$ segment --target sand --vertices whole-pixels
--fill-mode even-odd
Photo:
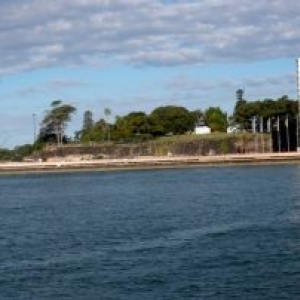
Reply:
[[[51,172],[68,171],[79,171],[95,169],[100,170],[115,170],[159,168],[181,167],[194,166],[194,167],[212,165],[217,166],[221,165],[240,164],[262,164],[295,163],[300,163],[300,152],[291,152],[289,153],[268,153],[236,154],[222,155],[200,156],[174,156],[170,157],[166,156],[160,157],[140,157],[121,159],[109,159],[87,160],[66,161],[62,158],[57,158],[50,162],[10,162],[0,163],[0,173],[14,173],[43,172],[47,171]]]

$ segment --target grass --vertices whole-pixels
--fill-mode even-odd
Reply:
[[[206,140],[216,140],[232,138],[232,137],[239,138],[249,138],[253,137],[253,133],[231,133],[231,134],[220,132],[216,132],[211,134],[199,135],[193,134],[179,135],[167,136],[161,137],[156,139],[156,141],[167,142],[189,141]]]

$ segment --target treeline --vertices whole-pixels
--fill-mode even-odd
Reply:
[[[205,110],[194,110],[190,111],[186,108],[181,106],[164,106],[158,107],[148,114],[142,111],[134,111],[122,116],[116,116],[112,123],[112,110],[109,107],[103,110],[104,117],[99,120],[95,121],[93,117],[93,112],[89,110],[84,112],[82,126],[80,130],[76,131],[73,138],[66,137],[65,130],[69,121],[76,108],[61,101],[54,101],[45,115],[39,134],[37,141],[40,144],[51,142],[61,144],[69,141],[82,143],[110,141],[117,142],[130,142],[148,140],[154,139],[158,137],[172,135],[180,135],[194,132],[196,124],[206,125],[210,127],[212,132],[226,132],[228,126],[237,126],[246,131],[251,131],[251,123],[253,117],[268,118],[274,118],[279,115],[286,114],[295,119],[298,113],[298,102],[285,96],[277,99],[268,99],[253,101],[248,101],[243,98],[244,94],[243,90],[238,90],[233,114],[230,116],[219,107],[210,107]]]
[[[193,132],[197,123],[201,120],[206,124],[212,128],[212,131],[217,131],[221,132],[226,131],[227,125],[227,114],[218,107],[211,107],[205,111],[198,110],[190,111],[184,107],[176,106],[165,106],[154,109],[150,114],[140,111],[131,112],[124,116],[117,116],[114,123],[110,123],[108,119],[102,119],[94,123],[91,111],[86,111],[84,115],[82,130],[76,133],[76,140],[83,142],[93,141],[98,142],[106,140],[113,141],[126,141],[147,140],[168,135],[180,135]]]
[[[84,111],[82,128],[74,133],[73,142],[101,142],[106,141],[125,142],[147,140],[168,135],[180,135],[193,132],[196,124],[200,121],[213,129],[211,131],[225,132],[227,127],[227,114],[218,107],[211,107],[204,111],[198,110],[190,111],[184,107],[178,106],[164,106],[154,109],[150,114],[140,111],[135,111],[123,116],[117,116],[114,122],[110,121],[112,112],[109,108],[104,109],[104,118],[94,122],[92,111]],[[39,144],[51,142],[60,144],[70,141],[65,135],[65,130],[69,121],[76,108],[67,104],[64,104],[60,101],[54,101],[47,112],[42,124],[37,141]]]
[[[278,117],[287,116],[291,119],[297,119],[298,115],[298,101],[296,100],[289,99],[288,96],[283,96],[275,100],[273,99],[268,99],[253,101],[245,101],[242,97],[238,98],[234,108],[234,112],[232,117],[232,121],[240,126],[247,131],[251,131],[253,117],[260,118],[264,120],[271,119],[275,119]]]
[[[24,157],[29,156],[32,154],[35,149],[34,150],[34,145],[30,144],[23,144],[25,145],[18,146],[13,149],[0,148],[0,160],[3,161],[22,161]]]

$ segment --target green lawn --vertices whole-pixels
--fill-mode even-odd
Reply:
[[[156,141],[170,142],[181,141],[186,141],[205,140],[217,140],[224,139],[232,137],[241,138],[249,138],[254,137],[252,133],[234,133],[229,134],[221,132],[215,132],[215,133],[200,135],[192,134],[188,135],[179,135],[167,136],[161,137],[156,139]]]

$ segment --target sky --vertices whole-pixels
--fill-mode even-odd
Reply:
[[[190,110],[199,109],[204,110],[211,106],[217,106],[231,114],[236,100],[236,90],[242,88],[245,92],[245,98],[249,101],[268,98],[278,98],[285,95],[297,99],[295,58],[300,57],[300,2],[295,0],[251,0],[93,0],[0,0],[1,17],[0,22],[0,147],[12,148],[17,145],[34,142],[34,127],[37,132],[44,115],[53,100],[59,99],[76,107],[77,111],[69,125],[67,132],[70,136],[81,128],[84,110],[92,110],[95,121],[103,117],[106,106],[112,110],[111,121],[132,111],[143,111],[149,113],[158,106],[173,105],[184,106]]]

